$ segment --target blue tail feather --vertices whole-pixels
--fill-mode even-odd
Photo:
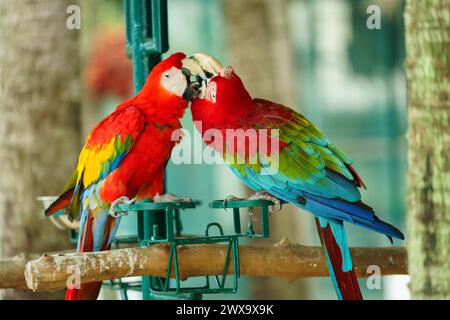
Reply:
[[[361,292],[357,280],[356,275],[353,269],[352,260],[347,242],[343,224],[341,221],[336,221],[332,219],[316,218],[316,222],[322,245],[324,249],[330,276],[337,295],[340,300],[362,300]]]
[[[342,271],[346,272],[352,270],[353,266],[351,257],[343,224],[339,221],[335,221],[319,217],[320,225],[322,228],[326,228],[329,224],[335,239],[340,249],[342,257]]]
[[[339,300],[343,300],[343,298],[340,290],[338,285],[336,277],[334,273],[333,266],[332,266],[330,258],[326,249],[326,247],[324,247],[325,253],[327,260],[327,265],[329,272],[330,277],[337,296]]]
[[[333,218],[351,223],[385,235],[403,240],[404,236],[400,230],[376,217],[373,211],[373,209],[361,202],[357,202],[353,203],[338,199],[329,199],[315,196],[310,194],[304,193],[307,202],[304,207],[307,211],[309,206],[315,209],[310,211],[318,216],[328,218]]]

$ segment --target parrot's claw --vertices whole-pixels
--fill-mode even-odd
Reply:
[[[225,211],[227,211],[227,208],[226,207],[229,201],[234,201],[245,200],[242,198],[240,198],[233,195],[230,195],[226,197],[223,201],[223,206]]]
[[[157,195],[153,197],[153,201],[156,202],[193,202],[192,198],[190,197],[186,197],[178,196],[174,194],[170,193],[168,193],[161,195],[157,194]]]
[[[129,198],[125,196],[121,196],[111,203],[109,211],[109,213],[112,217],[117,218],[128,214],[128,211],[118,211],[114,208],[116,208],[116,206],[124,204],[130,206],[137,200],[135,198],[129,199]]]
[[[282,205],[281,201],[277,198],[271,195],[265,191],[259,191],[248,198],[247,200],[265,200],[273,202],[275,204],[268,207],[269,211],[270,214],[274,212],[277,205],[279,207],[279,209],[275,211],[280,211],[282,209]],[[249,214],[253,214],[253,208],[249,208]]]

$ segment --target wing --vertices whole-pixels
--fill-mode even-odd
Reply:
[[[103,120],[95,127],[87,138],[84,146],[79,156],[77,167],[63,193],[46,212],[46,216],[55,213],[54,209],[62,206],[56,203],[67,202],[68,195],[71,195],[69,214],[69,218],[73,218],[80,213],[80,204],[82,191],[108,176],[113,170],[117,168],[123,159],[133,146],[143,129],[145,124],[143,115],[137,107],[129,106],[117,110]]]
[[[283,188],[287,186],[319,196],[329,198],[339,198],[352,202],[360,201],[360,194],[358,190],[360,183],[359,179],[352,174],[351,164],[352,160],[341,150],[334,145],[330,141],[314,124],[298,113],[284,106],[260,99],[255,99],[256,110],[251,119],[246,119],[245,128],[253,128],[259,133],[265,134],[260,129],[268,129],[266,137],[258,136],[258,153],[256,163],[251,164],[247,162],[243,164],[230,163],[231,167],[243,177],[252,176],[264,176],[258,179],[265,186],[273,184],[277,187]],[[269,147],[261,149],[261,139],[267,139],[266,145],[270,145],[274,140],[278,139],[278,150],[273,150]],[[239,149],[233,151],[239,153]]]
[[[259,137],[256,161],[250,164],[246,157],[244,163],[228,163],[235,174],[250,187],[256,190],[264,190],[279,198],[292,203],[326,219],[349,222],[389,236],[403,239],[402,233],[394,227],[378,219],[375,215],[373,209],[360,201],[361,197],[358,187],[364,186],[356,172],[351,166],[352,160],[341,150],[334,145],[319,129],[303,116],[284,106],[260,99],[254,99],[256,110],[251,119],[243,119],[243,128],[267,129],[266,141],[278,140],[278,146],[261,148],[261,138]],[[233,150],[238,159],[243,159],[238,148]]]

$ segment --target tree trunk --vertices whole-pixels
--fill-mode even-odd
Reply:
[[[69,247],[67,232],[57,230],[42,214],[42,206],[35,198],[41,195],[53,195],[60,192],[72,172],[80,146],[79,95],[79,61],[78,30],[70,30],[66,28],[66,10],[69,5],[78,3],[73,0],[19,0],[15,1],[0,1],[0,162],[0,256],[11,257],[21,252],[37,252],[61,250]],[[62,298],[61,292],[38,294],[23,293],[11,291],[1,291],[0,298],[16,299],[31,298]]]
[[[422,1],[408,0],[405,13],[407,58],[406,65],[408,85],[409,156],[408,187],[408,245],[409,267],[411,278],[410,288],[413,299],[450,299],[450,132],[449,128],[450,112],[450,17],[449,12],[450,0],[426,0]]]
[[[228,62],[241,77],[247,88],[252,96],[268,99],[291,107],[295,107],[293,64],[292,64],[288,33],[286,6],[286,1],[262,0],[223,0],[223,4],[226,27]],[[308,243],[310,239],[307,224],[314,228],[309,212],[300,214],[301,210],[290,205],[286,205],[283,210],[272,215],[270,222],[272,241],[280,241],[284,236],[296,242]],[[304,299],[308,298],[306,284],[300,281],[288,286],[278,279],[264,278],[253,282],[253,299]]]

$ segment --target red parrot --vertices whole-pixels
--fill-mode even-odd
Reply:
[[[79,157],[78,164],[60,197],[44,212],[48,216],[62,209],[67,209],[70,218],[80,217],[79,235],[77,248],[78,252],[85,252],[109,250],[120,221],[120,214],[115,214],[114,206],[121,203],[131,203],[136,199],[152,198],[156,195],[162,194],[164,169],[175,143],[171,138],[173,132],[181,128],[180,119],[183,115],[190,99],[195,96],[196,86],[182,72],[183,64],[190,64],[184,53],[179,52],[172,55],[155,66],[148,77],[146,83],[136,96],[121,103],[116,110],[96,125],[87,138]],[[89,300],[96,299],[102,282],[81,284],[81,289],[68,288],[65,300]]]
[[[241,80],[231,67],[223,68],[217,60],[204,54],[197,54],[192,57],[203,69],[204,73],[209,75],[205,80],[200,97],[192,102],[191,109],[194,122],[202,134],[204,141],[219,152],[236,176],[243,182],[258,193],[249,199],[267,199],[279,204],[279,199],[293,204],[312,213],[316,218],[317,227],[328,261],[329,272],[339,299],[362,299],[347,243],[343,222],[351,223],[388,236],[403,239],[403,234],[393,226],[380,220],[371,208],[361,201],[361,195],[358,188],[366,186],[351,165],[353,160],[337,147],[312,123],[302,115],[287,107],[270,101],[251,97]],[[239,144],[239,131],[245,140]],[[230,130],[236,134],[229,135]]]

